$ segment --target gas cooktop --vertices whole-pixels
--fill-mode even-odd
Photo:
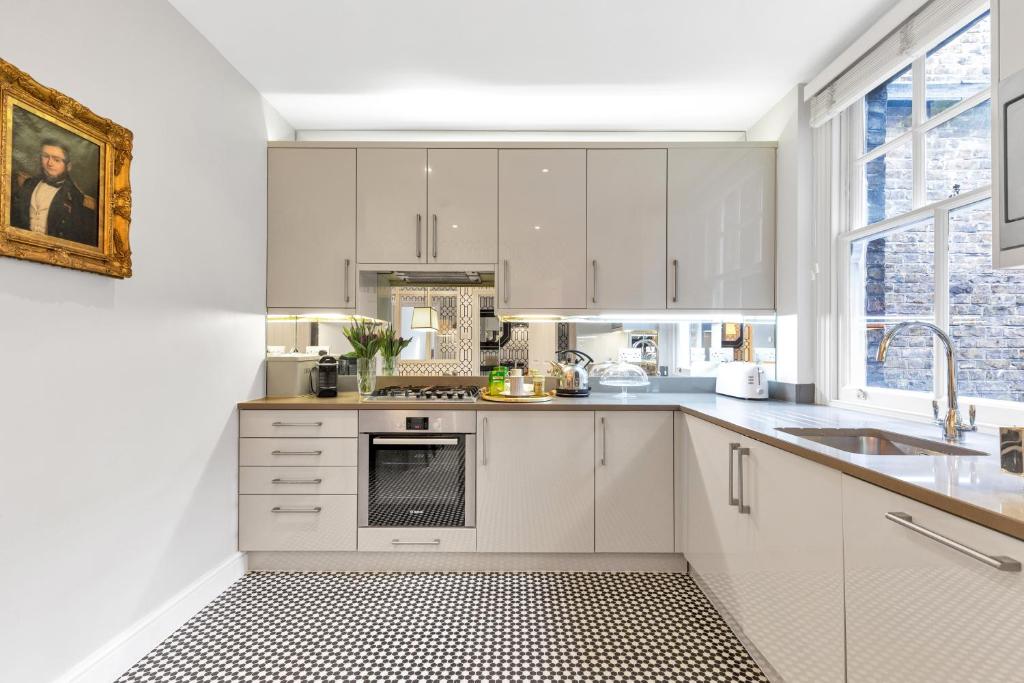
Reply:
[[[479,395],[479,388],[474,386],[439,386],[396,386],[377,389],[369,396],[362,399],[368,401],[415,401],[472,403],[476,401]]]

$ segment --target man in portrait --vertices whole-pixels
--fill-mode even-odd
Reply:
[[[11,204],[11,226],[91,246],[99,246],[98,226],[95,198],[86,196],[73,181],[70,174],[73,167],[70,147],[56,139],[48,138],[41,141],[39,153],[39,172],[19,182],[19,178],[15,174]]]

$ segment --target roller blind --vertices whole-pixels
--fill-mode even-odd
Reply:
[[[975,15],[988,6],[988,0],[932,0],[912,15],[898,28],[883,39],[846,70],[810,99],[811,125],[817,127],[827,122],[874,88],[901,70],[931,47],[950,35]]]

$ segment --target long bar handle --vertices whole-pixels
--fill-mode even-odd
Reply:
[[[438,256],[438,219],[436,214],[433,214],[432,218],[433,228],[433,248],[432,255],[435,260]]]
[[[270,453],[275,456],[280,456],[284,455],[291,456],[319,456],[323,454],[323,450],[299,451],[285,451],[275,450]]]
[[[738,488],[738,510],[740,514],[750,514],[751,510],[750,506],[745,504],[744,499],[743,472],[743,455],[749,455],[749,448],[738,448],[736,451],[737,455],[736,459],[738,472],[737,482]]]
[[[509,304],[509,262],[507,259],[503,261],[504,272],[504,276],[503,299],[505,304]]]
[[[288,422],[274,421],[271,426],[278,427],[321,427],[324,423],[320,421],[314,422]]]
[[[902,526],[972,558],[1000,571],[1021,572],[1021,562],[1006,556],[991,556],[974,549],[917,524],[913,522],[913,517],[909,514],[901,512],[891,512],[885,514],[885,518]]]
[[[597,303],[597,277],[598,263],[596,259],[592,261],[593,281],[593,286],[592,303]]]
[[[455,438],[411,438],[389,437],[377,437],[372,440],[373,445],[411,445],[416,446],[425,445],[434,446],[459,445],[459,439]]]
[[[488,426],[488,417],[482,417],[481,440],[481,450],[482,466],[487,466],[487,460]]]
[[[421,234],[422,218],[422,214],[416,214],[416,251],[417,259],[421,258],[422,256],[421,244],[422,240]]]
[[[309,484],[318,485],[323,482],[323,478],[305,479],[286,479],[276,478],[271,481],[272,484]]]
[[[602,450],[600,464],[602,466],[606,466],[606,454],[607,450],[606,446],[607,442],[606,429],[606,418],[601,416],[600,420],[601,424],[602,440]]]
[[[735,497],[733,484],[734,480],[734,465],[733,463],[735,451],[740,447],[740,443],[729,443],[728,482],[728,502],[730,506],[739,506],[739,500]]]
[[[679,263],[678,259],[673,259],[673,295],[672,300],[674,303],[678,301],[678,285]]]
[[[349,280],[350,272],[350,267],[351,263],[350,259],[344,259],[344,280],[345,282],[344,287],[345,301],[346,303],[350,302],[350,284]]]
[[[322,511],[322,507],[318,506],[304,507],[278,507],[280,506],[271,508],[271,513],[306,513],[317,514]]]
[[[394,546],[407,545],[441,545],[441,539],[434,539],[430,541],[402,541],[399,539],[393,539],[390,544]]]

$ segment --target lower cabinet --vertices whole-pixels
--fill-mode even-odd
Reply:
[[[595,494],[595,551],[600,552],[639,553],[674,553],[673,470],[673,412],[657,412],[609,411],[596,413]]]
[[[540,411],[509,412],[479,411],[477,421],[477,551],[490,552],[584,553],[594,552],[594,412]]]
[[[843,537],[841,493],[842,476],[839,472],[697,419],[688,418],[686,439],[688,521],[687,560],[743,633],[785,681],[844,681]]]
[[[472,528],[364,528],[358,530],[358,545],[360,551],[387,552],[472,552],[476,550],[476,530]]]
[[[246,495],[239,495],[239,549],[245,551],[335,551],[356,550],[356,521],[357,507],[355,495]]]
[[[953,549],[945,543],[951,540],[994,558],[1008,570],[1010,560],[1024,562],[1024,542],[1020,541],[846,475],[843,479],[847,656],[849,683],[963,681],[1020,681],[1024,675],[1024,575],[1019,571],[1005,571]],[[922,536],[923,529],[936,533],[940,538]]]

